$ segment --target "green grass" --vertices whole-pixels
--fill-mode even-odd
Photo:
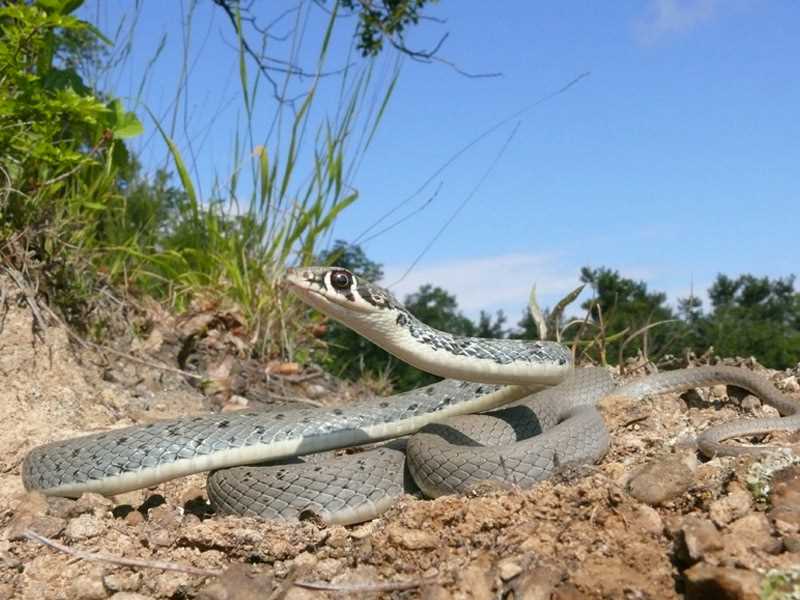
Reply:
[[[0,235],[0,251],[5,263],[30,279],[34,288],[51,290],[50,297],[72,323],[90,330],[99,290],[112,286],[123,294],[151,296],[177,310],[186,310],[197,297],[234,307],[244,316],[254,352],[272,355],[293,348],[305,325],[300,307],[287,299],[277,284],[287,265],[313,262],[337,218],[358,199],[357,191],[348,185],[348,174],[369,146],[394,89],[397,73],[384,85],[373,82],[374,59],[366,59],[338,74],[339,104],[328,110],[320,104],[321,76],[299,78],[289,68],[281,85],[304,86],[297,106],[267,98],[263,72],[254,67],[238,13],[236,17],[242,126],[233,133],[231,174],[204,198],[167,124],[146,108],[143,122],[159,131],[180,186],[172,185],[166,173],[145,174],[124,141],[143,132],[142,122],[109,92],[90,88],[75,65],[87,55],[103,68],[120,68],[129,52],[132,37],[110,41],[89,24],[74,17],[79,0],[50,0],[32,5],[14,4],[0,8]],[[325,72],[337,19],[336,3],[322,32],[314,72]],[[277,130],[260,143],[255,142],[265,125],[257,122],[252,108],[267,101],[275,103]],[[164,42],[155,51],[153,62],[160,57]],[[192,10],[183,26],[191,28]],[[104,66],[100,59],[111,52]]]

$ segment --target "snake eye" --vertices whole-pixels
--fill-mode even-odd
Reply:
[[[352,277],[350,273],[346,271],[340,270],[342,271],[334,271],[331,275],[330,280],[333,287],[338,290],[347,290],[351,288],[352,282]]]

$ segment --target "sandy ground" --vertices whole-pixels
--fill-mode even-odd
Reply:
[[[31,447],[51,440],[178,415],[209,411],[213,403],[178,375],[76,347],[58,326],[36,333],[29,309],[9,292],[0,319],[0,598],[73,598],[130,600],[150,598],[228,600],[319,597],[464,599],[691,598],[800,598],[800,466],[783,454],[756,463],[750,458],[700,461],[691,441],[696,431],[741,414],[770,415],[773,409],[722,385],[706,392],[661,397],[636,403],[610,398],[602,406],[613,438],[611,451],[599,465],[529,490],[487,491],[468,497],[447,497],[432,501],[408,497],[379,519],[349,528],[309,522],[285,524],[211,515],[204,496],[204,477],[196,476],[108,499],[90,495],[76,501],[25,494],[19,475],[20,462]],[[83,560],[18,535],[30,529],[72,549],[220,571],[220,576],[201,575]],[[799,367],[785,372],[763,371],[780,387],[800,398]],[[294,393],[320,397],[320,383],[296,384]],[[324,582],[340,590],[326,593],[296,585],[305,582]],[[783,444],[798,444],[798,435],[784,434],[772,438]],[[139,356],[147,356],[147,348],[132,349]],[[346,401],[349,393],[324,402]]]

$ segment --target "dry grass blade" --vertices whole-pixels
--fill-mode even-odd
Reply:
[[[570,292],[557,303],[549,316],[549,327],[556,333],[556,341],[560,342],[562,330],[559,327],[560,322],[564,311],[580,294],[584,289],[587,284],[583,284]]]
[[[94,562],[102,562],[131,567],[146,568],[185,573],[195,575],[217,577],[223,573],[219,570],[205,569],[169,562],[127,558],[101,553],[90,552],[79,550],[63,545],[32,530],[28,529],[22,532],[21,536],[82,560]]]
[[[93,562],[100,562],[135,568],[144,568],[183,573],[207,577],[219,577],[224,574],[224,570],[199,568],[167,561],[151,560],[127,558],[103,553],[89,552],[69,547],[29,529],[25,529],[20,536],[81,560]],[[364,582],[348,584],[338,584],[325,582],[296,580],[291,585],[308,589],[349,593],[409,590],[437,582],[433,579],[416,579],[418,580],[387,582]]]
[[[548,329],[546,320],[536,298],[536,285],[534,284],[530,293],[528,306],[529,312],[533,320],[536,325],[540,340],[546,340],[548,336]]]
[[[653,323],[649,323],[630,334],[621,344],[618,357],[618,363],[623,373],[624,373],[624,350],[629,343],[641,335],[645,335],[650,329],[668,323],[677,321],[677,319],[665,319]],[[643,351],[645,361],[647,361],[647,346],[645,343]]]
[[[400,591],[413,589],[438,582],[433,579],[418,579],[418,580],[390,582],[370,582],[351,584],[338,584],[323,582],[297,581],[293,583],[298,587],[323,591],[333,591],[347,593],[380,592],[381,591]]]

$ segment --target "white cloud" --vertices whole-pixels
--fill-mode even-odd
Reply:
[[[637,39],[643,44],[652,44],[669,35],[688,31],[714,18],[720,6],[719,0],[650,0],[647,15],[637,20],[634,24],[634,31]]]
[[[501,307],[514,318],[527,304],[531,287],[535,282],[540,303],[545,306],[560,298],[579,284],[579,269],[566,265],[555,255],[531,255],[522,253],[469,259],[457,259],[419,265],[400,282],[396,283],[408,267],[404,265],[390,265],[384,268],[385,275],[383,283],[390,286],[393,293],[401,299],[414,292],[422,285],[428,283],[441,287],[456,296],[460,308],[468,315],[476,315],[480,309],[494,310]]]

